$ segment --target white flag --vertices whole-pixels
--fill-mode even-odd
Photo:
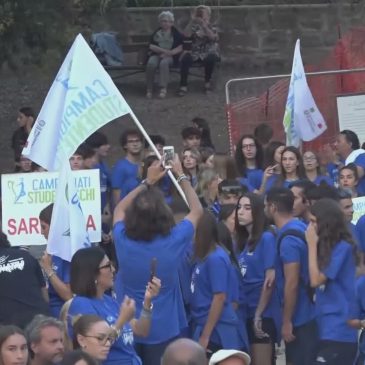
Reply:
[[[313,140],[323,133],[327,128],[326,123],[321,113],[317,107],[307,83],[305,72],[300,52],[300,40],[298,39],[296,43],[291,76],[286,106],[283,123],[287,139],[287,145],[299,147],[301,141],[309,141]]]
[[[64,159],[68,159],[85,139],[98,129],[110,121],[131,112],[129,106],[82,36],[78,34],[62,65],[49,91],[22,153],[33,161],[49,171],[59,170]]]
[[[114,119],[131,112],[127,103],[82,36],[78,34],[64,61],[50,89],[35,123],[28,138],[27,143],[22,153],[33,161],[49,171],[61,171],[52,218],[47,251],[69,261],[76,250],[90,244],[80,202],[73,184],[69,180],[69,159],[83,141],[99,128]]]

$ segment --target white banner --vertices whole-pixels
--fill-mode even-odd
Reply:
[[[301,141],[310,141],[316,138],[324,132],[327,128],[326,123],[321,113],[317,107],[307,82],[300,51],[300,40],[298,39],[296,43],[291,76],[286,106],[283,123],[287,138],[287,145],[299,147]]]
[[[352,199],[353,205],[353,209],[354,211],[352,223],[355,224],[356,224],[360,217],[365,214],[365,197],[360,197]]]
[[[7,174],[3,174],[1,178],[3,223],[2,228],[4,232],[13,246],[24,245],[40,245],[47,243],[41,234],[40,225],[38,217],[41,210],[55,201],[56,189],[59,183],[59,174],[56,172],[41,172],[42,173]],[[77,190],[83,209],[87,229],[91,242],[99,242],[101,239],[101,211],[99,169],[88,170],[72,171],[69,185],[73,184]],[[64,193],[68,196],[68,188]]]

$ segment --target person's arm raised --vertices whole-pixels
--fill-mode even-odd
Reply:
[[[153,166],[153,165],[148,168],[147,177],[144,184],[141,184],[132,191],[124,198],[119,202],[114,210],[113,221],[113,225],[120,221],[123,221],[125,216],[125,212],[128,207],[139,193],[143,191],[147,187],[155,184],[165,175],[166,171],[162,166]]]
[[[171,162],[172,167],[172,171],[175,175],[186,197],[189,206],[190,212],[185,218],[191,222],[195,228],[199,220],[203,213],[203,209],[201,205],[200,201],[195,191],[191,185],[189,178],[184,174],[181,163],[177,155],[175,155],[174,161]]]

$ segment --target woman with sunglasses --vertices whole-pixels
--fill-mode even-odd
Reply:
[[[126,296],[120,306],[116,300],[110,296],[106,295],[105,292],[112,288],[115,269],[103,251],[103,250],[97,247],[81,249],[75,253],[71,261],[71,280],[70,282],[72,291],[75,295],[69,309],[69,315],[71,318],[76,316],[85,314],[96,315],[104,319],[108,324],[115,337],[115,341],[111,346],[109,353],[103,364],[106,365],[122,364],[127,363],[133,365],[141,365],[141,360],[137,355],[134,348],[134,334],[141,336],[147,336],[150,329],[152,313],[152,299],[158,295],[161,285],[160,280],[154,276],[148,284],[145,291],[144,300],[140,314],[139,319],[135,318],[135,304],[134,300]],[[69,326],[70,338],[73,335],[71,326]]]
[[[82,315],[73,325],[73,349],[80,349],[90,355],[99,362],[105,361],[109,353],[111,347],[115,341],[115,336],[108,323],[100,317],[96,315]]]

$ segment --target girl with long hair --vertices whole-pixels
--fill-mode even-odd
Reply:
[[[216,352],[220,349],[242,349],[244,346],[238,327],[239,324],[237,315],[232,305],[233,290],[232,285],[233,272],[231,268],[231,262],[227,251],[218,244],[219,241],[216,221],[213,215],[209,212],[205,211],[197,226],[194,249],[194,257],[195,265],[193,271],[191,282],[191,304],[190,302],[193,332],[193,339],[197,341],[210,353]]]
[[[259,189],[261,185],[263,174],[263,148],[255,138],[254,136],[250,135],[243,135],[239,140],[236,146],[235,159],[239,175],[243,177],[248,179],[249,184],[253,186],[255,189]]]
[[[279,341],[280,311],[280,303],[275,287],[275,266],[277,254],[276,237],[268,226],[264,211],[264,204],[261,197],[252,193],[246,193],[239,200],[236,210],[236,221],[235,225],[238,256],[247,303],[247,330],[251,347],[252,361],[253,365],[271,365],[274,361],[275,342]]]
[[[351,234],[348,230],[343,213],[338,203],[330,199],[320,199],[310,208],[310,222],[306,232],[306,239],[308,246],[309,274],[311,287],[316,288],[316,299],[315,304],[317,312],[317,319],[320,340],[316,365],[325,363],[330,365],[353,364],[357,348],[357,331],[349,326],[349,320],[354,319],[353,306],[356,300],[355,293],[355,276],[356,266],[355,262],[356,248]]]
[[[202,206],[212,212],[216,216],[218,215],[220,208],[217,198],[218,198],[218,184],[222,181],[218,173],[214,169],[210,168],[207,168],[199,172],[198,179],[198,184],[196,190],[201,202]]]
[[[198,181],[199,166],[200,160],[200,154],[198,150],[190,148],[185,148],[182,154],[182,164],[184,173],[190,178],[191,185],[195,188],[197,187]]]
[[[28,347],[27,340],[23,331],[19,328],[15,326],[11,325],[6,325],[4,326],[0,326],[0,365],[27,365],[28,361]]]
[[[320,161],[318,155],[311,151],[306,151],[303,155],[303,164],[306,176],[307,179],[312,182],[318,185],[325,183],[328,185],[333,186],[333,180],[328,176],[322,174],[321,171]]]
[[[283,149],[281,156],[281,163],[280,161],[281,169],[281,175],[275,180],[274,186],[279,187],[289,187],[291,183],[300,180],[306,179],[305,171],[304,169],[302,157],[300,151],[296,147],[288,146]]]

